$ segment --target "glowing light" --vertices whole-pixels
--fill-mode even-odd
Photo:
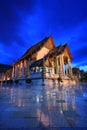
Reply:
[[[36,96],[36,100],[38,104],[39,102],[39,96]]]

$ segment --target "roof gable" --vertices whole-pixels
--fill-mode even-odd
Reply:
[[[36,44],[27,50],[21,58],[22,59],[29,55],[31,56],[32,54],[39,50],[41,49],[39,48],[42,48],[47,40],[48,40],[48,37],[46,37],[46,38]]]
[[[67,43],[63,46],[64,48],[64,52],[66,50],[71,60],[72,60],[72,56],[68,45]]]
[[[18,61],[13,64],[17,63],[22,60],[26,58],[29,58],[30,57],[42,48],[48,40],[51,40],[51,43],[54,49],[55,46],[52,38],[52,36],[51,36],[44,38],[44,39],[33,46],[26,51]]]
[[[49,51],[49,53],[44,57],[47,58],[49,57],[50,58],[54,56],[57,56],[61,54],[66,50],[67,50],[68,54],[69,55],[71,60],[72,60],[72,57],[69,49],[68,44],[64,44],[66,45],[60,45]]]

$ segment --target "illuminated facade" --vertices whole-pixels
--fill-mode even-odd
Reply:
[[[23,56],[17,61],[12,65],[12,79],[14,80],[18,79],[23,80],[29,78],[33,78],[31,79],[38,78],[56,78],[60,77],[64,80],[65,79],[72,79],[73,75],[72,74],[72,68],[71,63],[72,57],[69,48],[67,44],[56,47],[52,38],[52,36],[51,36],[44,39],[27,50]]]

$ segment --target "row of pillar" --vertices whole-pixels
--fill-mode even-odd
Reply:
[[[29,77],[30,75],[30,59],[26,59],[26,66],[24,66],[24,60],[19,62],[18,64],[13,65],[12,77],[15,78],[19,76],[22,77],[20,76],[25,76]]]
[[[58,57],[56,57],[56,74],[59,74],[60,77],[62,77],[66,75],[65,72],[64,62],[63,55],[60,55],[59,58],[59,62],[61,63],[58,63]],[[69,72],[67,72],[67,74],[70,78],[72,75],[72,68],[69,58],[68,61],[68,65],[67,63]],[[52,61],[52,68],[53,66],[52,72],[54,75],[54,63]],[[67,71],[67,70],[66,69],[66,71]]]
[[[15,77],[21,76],[25,76],[30,77],[30,59],[26,59],[26,66],[24,66],[24,61],[20,61],[20,63],[17,63],[19,64],[13,66],[13,70],[12,75],[13,79]],[[66,75],[65,72],[64,62],[63,55],[61,55],[58,57],[56,57],[56,74],[59,74],[60,77],[62,77]],[[68,65],[67,63],[69,72],[67,72],[67,75],[71,77],[72,75],[72,67],[70,62],[68,58]],[[53,75],[55,73],[54,70],[54,64],[52,61],[52,69],[53,67],[52,71]],[[59,58],[59,62],[58,59]],[[21,67],[20,65],[21,63]]]

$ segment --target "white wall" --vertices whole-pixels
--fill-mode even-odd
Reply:
[[[37,60],[38,60],[44,57],[49,51],[50,50],[45,47],[42,47],[40,51],[37,52]]]

